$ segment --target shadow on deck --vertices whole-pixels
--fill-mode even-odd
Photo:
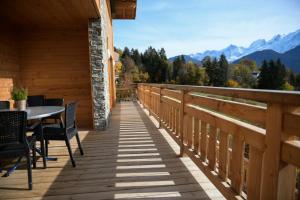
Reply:
[[[34,190],[30,191],[26,190],[27,183],[26,170],[18,170],[8,178],[0,178],[0,199],[59,199],[86,199],[90,200],[95,199],[224,199],[222,195],[196,166],[192,162],[188,157],[178,158],[179,147],[166,132],[157,129],[154,124],[137,103],[129,102],[118,104],[113,111],[109,128],[104,132],[84,131],[80,132],[85,155],[80,156],[74,139],[72,145],[76,156],[77,167],[72,169],[64,142],[51,142],[49,154],[58,157],[58,161],[54,162],[48,161],[48,169],[35,169],[33,172]],[[39,162],[38,166],[43,166]]]

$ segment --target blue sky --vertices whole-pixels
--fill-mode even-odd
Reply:
[[[113,22],[114,28],[115,47],[122,48],[126,46],[144,51],[150,45],[156,48],[165,47],[168,57],[181,54],[187,54],[201,52],[205,50],[218,49],[224,48],[231,44],[242,46],[249,46],[251,42],[257,39],[270,39],[277,34],[286,34],[294,31],[300,29],[300,0],[137,0],[137,16],[135,20],[116,20]]]

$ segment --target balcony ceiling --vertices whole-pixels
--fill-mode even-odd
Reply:
[[[41,0],[0,0],[0,15],[1,23],[5,22],[10,24],[19,28],[57,27],[82,26],[87,26],[87,20],[90,18],[99,18],[99,11],[98,7],[97,0]]]
[[[136,9],[137,1],[135,0],[113,0],[111,1],[112,9],[112,15],[113,19],[135,19],[136,15]]]

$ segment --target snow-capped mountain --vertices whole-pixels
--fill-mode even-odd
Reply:
[[[219,50],[208,50],[201,53],[192,54],[188,55],[192,58],[200,61],[207,56],[215,57],[219,57],[223,53],[230,62],[231,62],[236,60],[242,57],[252,53],[256,51],[259,51],[269,49],[273,50],[279,53],[283,53],[292,49],[299,45],[300,45],[300,29],[287,35],[275,35],[271,40],[267,41],[264,39],[260,39],[253,42],[248,46],[250,47],[241,47],[234,45],[230,45],[227,47],[223,49]]]

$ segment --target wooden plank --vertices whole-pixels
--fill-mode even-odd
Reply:
[[[202,107],[207,107],[216,111],[219,112],[236,117],[240,119],[249,121],[253,123],[265,126],[266,108],[265,108],[261,106],[257,106],[244,103],[237,102],[226,100],[209,97],[202,96],[194,94],[189,94],[187,97],[187,102],[188,100],[191,104],[195,104]]]
[[[227,180],[228,176],[228,147],[229,143],[228,136],[227,132],[220,130],[220,136],[219,153],[219,173],[221,178],[225,181]]]
[[[261,180],[262,166],[263,152],[260,151],[250,146],[250,151],[249,156],[250,156],[248,173],[249,173],[248,177],[247,178],[247,199],[252,200],[260,199],[261,189]]]
[[[291,164],[299,168],[300,168],[300,141],[295,140],[293,141],[287,141],[282,144],[281,159],[285,162],[289,164]]]
[[[201,143],[200,148],[202,162],[203,160],[205,163],[207,156],[207,123],[203,121],[201,121]]]
[[[158,87],[152,87],[152,92],[155,93],[159,94],[160,92],[160,88]]]
[[[193,141],[194,153],[197,154],[199,153],[199,131],[200,133],[199,126],[199,119],[195,118],[194,119],[194,137]]]
[[[267,146],[264,157],[263,161],[262,174],[262,184],[261,199],[277,199],[278,187],[279,176],[280,164],[280,151],[282,132],[281,133],[282,125],[282,106],[279,104],[270,104],[267,109],[266,128],[266,139],[265,141]]]
[[[190,148],[192,148],[192,144],[193,138],[192,140],[193,136],[193,117],[188,115],[187,116],[187,146]]]
[[[181,121],[180,117],[181,115],[180,114],[180,110],[178,109],[176,109],[176,135],[179,136],[180,134],[180,119]]]
[[[234,133],[233,137],[232,152],[232,159],[230,169],[231,173],[231,186],[233,189],[237,194],[241,194],[242,190],[243,178],[243,173],[242,175],[243,169],[243,160],[244,146],[243,141],[240,136],[239,134]]]
[[[216,140],[217,132],[217,128],[215,126],[209,125],[208,131],[209,135],[208,149],[207,154],[208,162],[208,166],[211,170],[215,170],[216,166],[216,150],[217,138]]]
[[[175,99],[164,96],[162,96],[162,101],[167,103],[173,106],[174,107],[179,108],[180,106],[180,101],[178,101]]]
[[[163,88],[162,93],[163,96],[167,96],[167,97],[175,99],[180,101],[181,97],[181,95],[180,91],[172,90],[164,89]]]
[[[300,121],[300,115],[298,114],[289,113],[285,113],[283,117],[283,132],[289,135],[294,136],[300,137],[300,131],[299,127]]]
[[[180,130],[179,128],[180,136],[181,143],[180,148],[180,156],[183,156],[184,150],[184,130],[185,114],[185,102],[184,100],[186,93],[185,91],[181,91],[180,105],[179,110],[180,108]]]

